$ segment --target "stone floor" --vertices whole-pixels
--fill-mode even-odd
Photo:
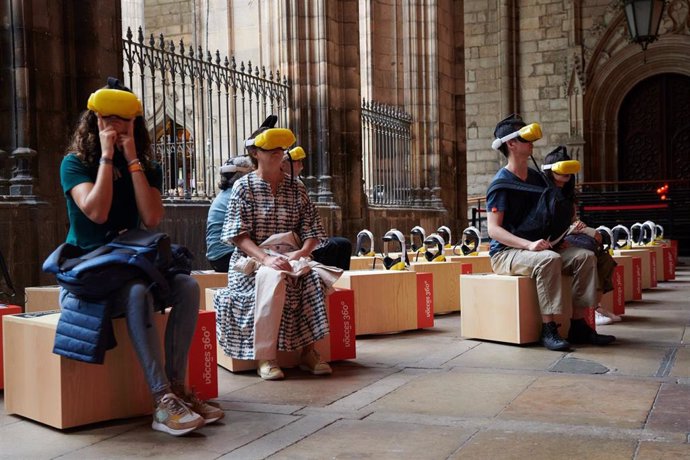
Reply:
[[[317,378],[296,370],[288,370],[285,382],[264,382],[251,373],[234,375],[219,368],[220,402],[227,413],[225,420],[179,439],[151,430],[149,417],[117,421],[62,432],[6,413],[0,395],[0,458],[58,458],[71,459],[159,457],[172,458],[279,458],[320,459],[325,458],[534,459],[667,459],[690,458],[690,260],[685,260],[673,282],[660,283],[658,288],[644,292],[642,301],[627,304],[624,323],[599,328],[618,337],[617,344],[602,349],[585,345],[570,353],[552,352],[538,346],[517,347],[462,339],[459,334],[461,317],[456,314],[438,317],[434,329],[358,339],[358,359],[335,364],[333,376]]]

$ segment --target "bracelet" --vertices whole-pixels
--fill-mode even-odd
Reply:
[[[136,162],[138,163],[133,163],[128,165],[128,169],[130,173],[139,172],[143,172],[143,170],[142,166],[140,162]]]
[[[136,163],[140,163],[140,160],[137,158],[136,158],[132,160],[127,163],[128,165],[129,166]]]
[[[109,158],[101,157],[99,161],[100,166],[101,165],[105,164],[109,165],[113,165],[113,160]]]

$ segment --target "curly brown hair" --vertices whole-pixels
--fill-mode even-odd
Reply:
[[[83,162],[89,166],[94,166],[98,164],[101,156],[101,148],[98,125],[98,121],[96,113],[90,110],[85,110],[80,116],[67,148],[66,154],[73,153]],[[144,168],[150,168],[152,159],[151,144],[151,139],[143,117],[138,115],[134,121],[134,136],[137,155]]]

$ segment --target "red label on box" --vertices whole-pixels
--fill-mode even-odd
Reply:
[[[6,315],[22,313],[22,308],[16,305],[12,305],[0,304],[0,389],[4,389],[4,376],[3,353],[3,344],[2,321],[2,316]]]
[[[675,280],[675,268],[673,252],[673,248],[669,247],[663,247],[664,271],[664,276],[665,280]]]
[[[431,273],[417,273],[417,314],[418,322],[417,327],[419,328],[434,327],[433,292],[433,277]]]
[[[613,286],[613,290],[612,305],[613,313],[617,315],[621,315],[625,313],[624,288],[624,267],[621,265],[617,265],[614,270],[612,280]]]
[[[472,274],[473,272],[472,264],[461,264],[461,274]]]
[[[633,300],[642,300],[642,261],[640,257],[633,257]]]
[[[592,307],[586,307],[584,310],[584,317],[585,321],[592,329],[596,331],[595,313],[595,309]]]
[[[203,400],[215,398],[218,396],[217,351],[216,328],[216,320],[215,311],[201,310],[199,314],[197,323],[191,346],[190,346],[188,362],[188,380],[189,388],[196,392],[198,397]]]
[[[356,358],[355,325],[354,290],[348,289],[336,288],[335,292],[331,293],[328,297],[328,311],[330,335],[330,360],[332,361]]]
[[[649,255],[650,255],[650,286],[652,287],[656,287],[658,283],[657,282],[657,264],[656,253],[655,251],[651,251]]]

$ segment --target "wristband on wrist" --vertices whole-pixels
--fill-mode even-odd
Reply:
[[[139,172],[143,172],[143,169],[141,163],[137,161],[136,163],[131,163],[128,165],[128,169],[130,173]]]
[[[105,164],[109,165],[113,165],[113,160],[109,158],[101,157],[99,161],[100,166],[101,165]]]
[[[136,163],[140,163],[140,160],[138,158],[134,158],[136,159],[131,160],[127,163],[128,165],[129,166]]]

